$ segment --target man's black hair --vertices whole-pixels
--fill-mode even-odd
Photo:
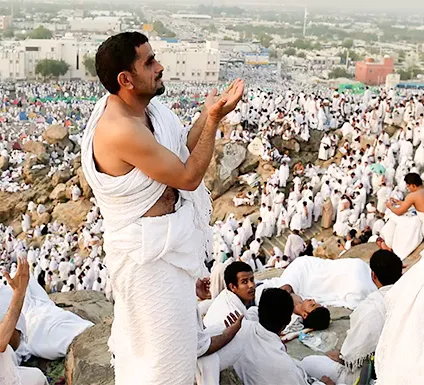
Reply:
[[[119,73],[126,71],[132,72],[134,63],[137,58],[136,48],[148,42],[148,38],[144,35],[138,32],[124,32],[111,37],[101,44],[96,54],[95,63],[96,71],[100,81],[106,89],[108,91],[112,94],[117,94],[120,89],[120,86],[117,79]]]
[[[310,328],[314,330],[323,330],[328,328],[330,324],[330,313],[328,309],[324,307],[318,307],[313,311],[304,319],[303,323],[305,328]]]
[[[410,185],[421,186],[423,185],[422,180],[420,176],[416,173],[408,173],[405,177],[404,179],[406,184]]]
[[[377,277],[381,284],[385,286],[394,284],[401,278],[402,274],[402,270],[403,264],[399,257],[391,251],[385,250],[377,250],[372,256],[370,260],[370,267],[371,269]]]
[[[284,327],[290,323],[294,308],[293,300],[290,294],[286,291],[279,288],[270,288],[264,290],[261,297],[258,308],[259,322],[264,328],[271,332],[278,334]]]
[[[238,283],[237,273],[242,272],[249,272],[253,273],[253,271],[250,265],[246,263],[238,261],[235,261],[226,267],[224,274],[224,279],[227,289],[230,290],[229,285],[232,284],[237,287]]]

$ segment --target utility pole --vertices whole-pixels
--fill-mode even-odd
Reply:
[[[307,11],[307,7],[305,4],[304,15],[304,19],[303,34],[303,38],[306,38],[306,34],[307,22],[307,18],[308,14]]]

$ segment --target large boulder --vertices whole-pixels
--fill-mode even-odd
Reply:
[[[25,152],[28,152],[37,155],[37,156],[43,153],[46,153],[46,147],[43,143],[36,141],[27,141],[24,145],[23,147]]]
[[[110,336],[111,330],[110,323],[100,323],[88,329],[74,340],[70,346],[66,357],[65,368],[65,376],[67,385],[114,385],[114,372],[111,366],[111,355],[108,349],[107,343]]]
[[[239,168],[246,159],[247,150],[243,145],[227,141],[222,139],[217,141],[213,158],[205,176],[205,184],[211,192],[212,200],[217,198],[226,192],[237,183],[237,178],[240,174]]]
[[[364,243],[366,244],[361,244],[353,247],[349,250],[343,255],[343,258],[359,258],[365,261],[365,262],[369,262],[373,254],[380,249],[377,245],[376,243]]]
[[[6,156],[0,156],[0,171],[4,171],[8,169],[9,165],[9,158]]]
[[[88,199],[92,197],[92,192],[91,188],[86,179],[83,171],[81,167],[77,170],[77,174],[79,178],[79,184],[82,190],[82,194],[84,197]]]
[[[90,202],[86,200],[80,200],[76,202],[70,201],[65,203],[61,203],[56,206],[53,211],[52,216],[53,220],[56,220],[60,223],[64,223],[68,228],[73,229],[77,229],[86,221],[86,217],[92,206]]]
[[[55,187],[59,184],[62,183],[66,183],[72,176],[71,170],[67,167],[65,169],[55,172],[52,177],[52,186]]]
[[[104,294],[96,291],[70,291],[72,292],[50,294],[50,298],[55,302],[55,304],[63,309],[76,314],[84,319],[92,322],[95,324],[100,324],[104,322],[111,322],[113,318],[113,306],[111,302],[107,300]]]
[[[43,224],[46,225],[49,223],[50,223],[51,217],[50,213],[48,212],[44,212],[43,214],[39,215],[37,213],[35,220],[33,224],[35,226],[39,226]]]
[[[61,183],[57,185],[51,193],[49,197],[52,200],[64,202],[67,200],[67,193],[66,195],[67,186],[63,183]]]
[[[42,136],[45,141],[50,144],[58,144],[63,142],[67,140],[69,140],[69,132],[68,128],[60,125],[50,125],[44,132]]]

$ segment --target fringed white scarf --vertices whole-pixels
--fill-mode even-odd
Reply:
[[[383,329],[386,316],[384,301],[385,294],[391,289],[392,285],[383,287],[377,291],[372,293],[363,301],[359,305],[350,316],[350,329],[348,330],[346,338],[341,349],[341,355],[345,363],[346,368],[353,372],[362,367],[366,359],[371,357],[375,352],[381,333]]]

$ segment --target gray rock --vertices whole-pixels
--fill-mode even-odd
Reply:
[[[53,200],[64,202],[67,200],[66,191],[66,185],[62,183],[61,183],[57,185],[51,193],[49,197],[52,201]]]
[[[9,158],[6,156],[0,156],[0,170],[3,171],[7,170],[9,166]]]
[[[46,147],[43,143],[36,141],[28,141],[24,144],[23,148],[25,152],[28,152],[37,155],[39,155],[43,153],[46,153]]]
[[[71,170],[69,168],[65,168],[65,169],[55,172],[52,178],[52,186],[55,187],[59,184],[62,183],[66,183],[72,176]]]
[[[50,298],[54,301],[57,306],[65,310],[70,311],[78,315],[82,318],[97,324],[105,322],[109,322],[110,323],[113,317],[113,306],[111,302],[107,300],[104,294],[94,291],[73,291],[71,292],[50,294]]]

